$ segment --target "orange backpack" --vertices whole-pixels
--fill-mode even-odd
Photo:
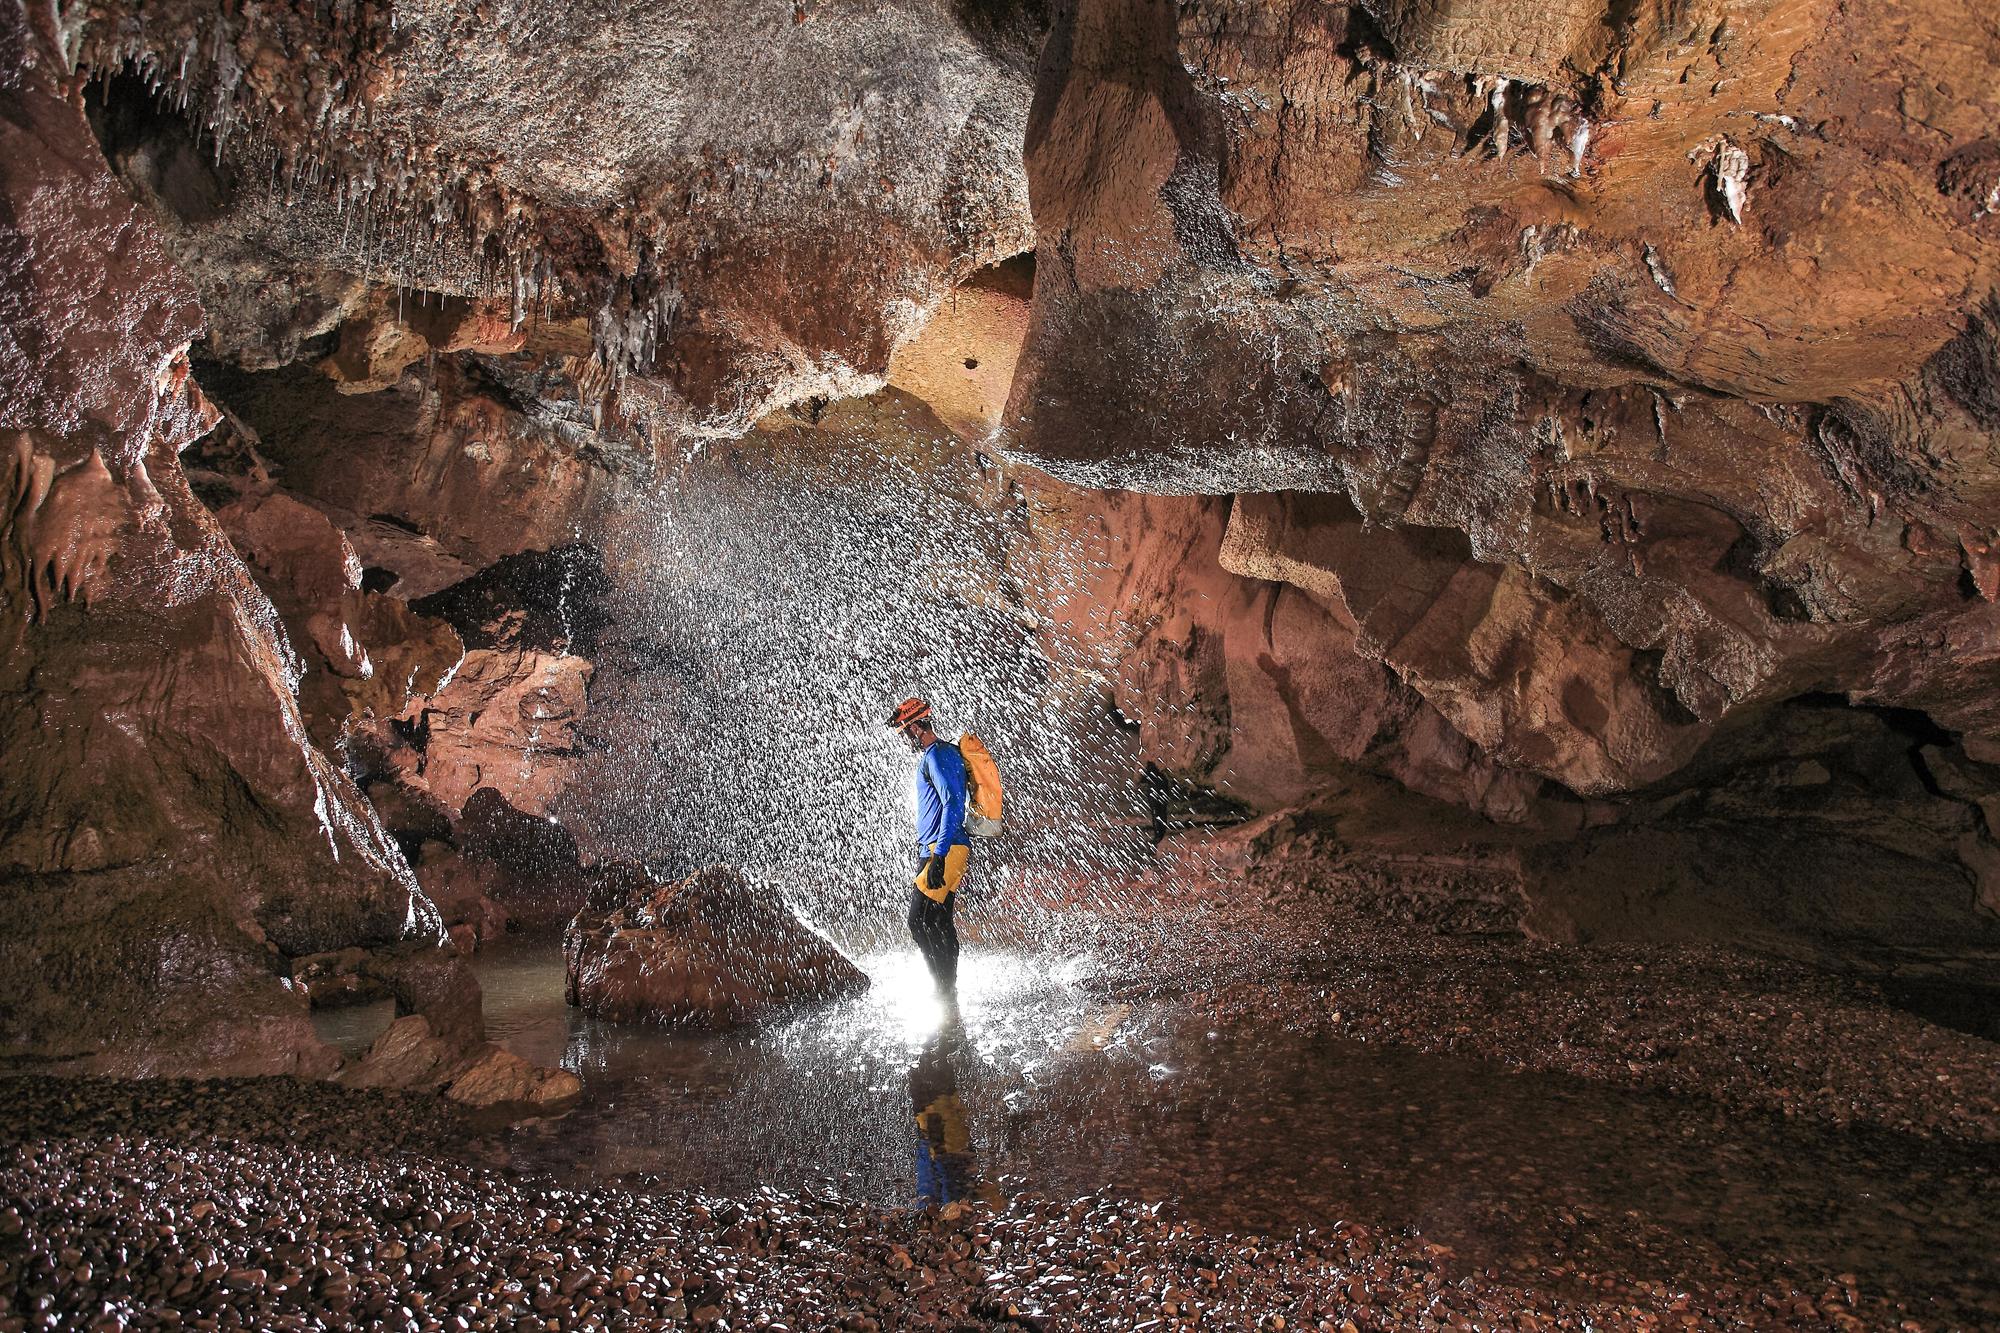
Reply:
[[[990,752],[977,736],[967,732],[957,742],[965,764],[968,790],[964,825],[968,833],[984,837],[998,836],[1002,830],[1003,788],[996,762]]]

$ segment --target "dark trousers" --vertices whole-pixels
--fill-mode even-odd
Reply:
[[[949,894],[943,903],[933,901],[920,890],[913,889],[908,919],[910,932],[934,979],[940,987],[949,988],[955,985],[960,942],[953,922],[956,893]]]

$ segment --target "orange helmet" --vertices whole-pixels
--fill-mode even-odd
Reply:
[[[895,728],[901,728],[917,722],[928,722],[931,716],[931,706],[923,699],[914,697],[905,700],[898,706],[885,725]]]

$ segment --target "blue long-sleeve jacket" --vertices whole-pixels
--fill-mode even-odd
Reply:
[[[970,845],[964,825],[967,791],[966,770],[963,756],[956,745],[938,739],[923,752],[917,772],[917,811],[916,832],[920,850],[925,856],[956,845]]]

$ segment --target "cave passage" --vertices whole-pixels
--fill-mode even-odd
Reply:
[[[1089,1333],[2000,1329],[2000,91],[1991,0],[1865,6],[1838,0],[643,0],[318,0],[310,4],[0,2],[0,1332]]]

